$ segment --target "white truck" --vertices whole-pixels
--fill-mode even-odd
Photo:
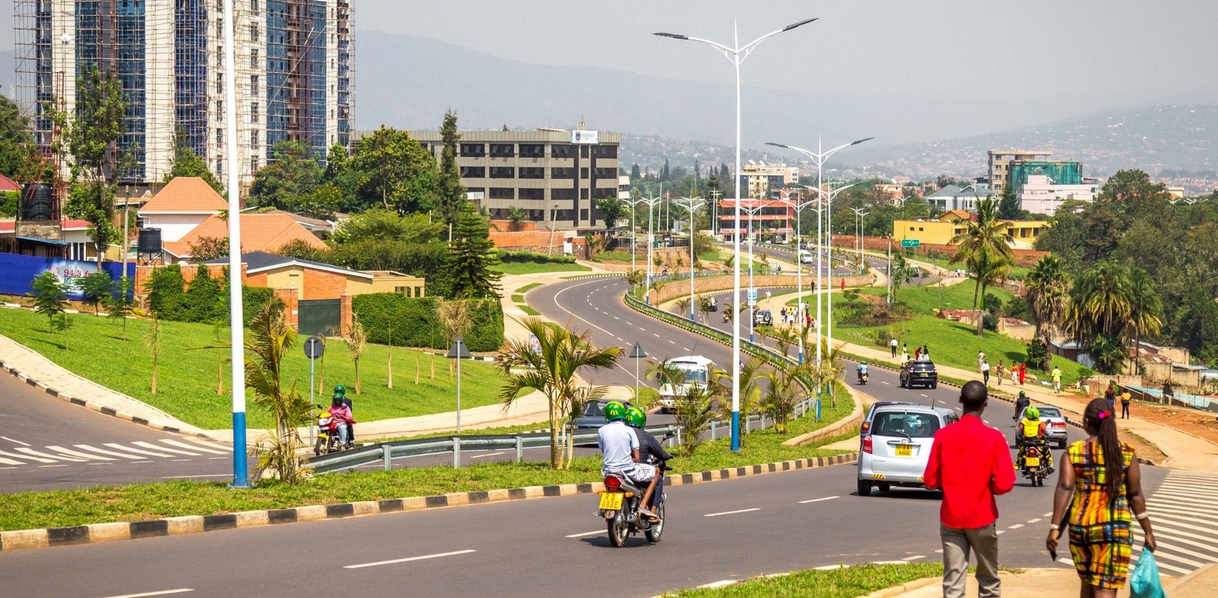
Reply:
[[[676,398],[684,396],[692,386],[706,390],[714,364],[710,359],[696,355],[688,355],[669,359],[666,364],[684,375],[683,382],[676,384],[666,383],[661,385],[659,390],[661,411],[670,412],[674,410],[676,405]]]

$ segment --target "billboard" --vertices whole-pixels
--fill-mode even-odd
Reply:
[[[599,144],[599,132],[594,130],[590,131],[586,130],[573,130],[571,133],[571,144]]]
[[[71,299],[83,299],[78,281],[84,277],[99,271],[97,262],[72,260],[48,257],[39,257],[0,253],[0,294],[15,295],[26,295],[32,291],[31,281],[44,272],[51,272],[64,284]],[[121,262],[102,262],[101,267],[113,280],[121,277]],[[128,276],[134,278],[135,263],[128,263]]]

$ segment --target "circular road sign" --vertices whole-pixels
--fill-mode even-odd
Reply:
[[[324,345],[322,339],[318,336],[311,336],[303,343],[303,349],[306,356],[310,359],[316,359],[321,357],[324,352]]]

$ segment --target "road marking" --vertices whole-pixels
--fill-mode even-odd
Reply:
[[[816,567],[813,569],[824,571],[842,569],[846,567],[845,565],[841,564],[834,564],[836,565],[831,565]]]
[[[887,385],[892,385],[889,382],[881,380],[881,383]]]
[[[398,559],[368,563],[344,566],[345,569],[354,569],[407,562],[431,559],[473,553],[477,550],[465,550],[443,553]]]
[[[135,448],[127,447],[117,443],[104,443],[105,446],[119,450],[129,452],[136,454],[166,458],[170,458],[173,455],[148,451]]]
[[[16,467],[0,467],[0,470],[5,470],[16,469]],[[1,460],[0,462],[2,462]]]
[[[25,465],[25,463],[21,461],[18,461],[0,457],[0,464],[11,465]],[[9,469],[8,467],[4,469]]]
[[[759,511],[761,508],[749,508],[751,509],[746,509],[724,512],[708,514],[704,515],[704,517],[714,517],[724,515],[736,514],[748,512]]]
[[[676,343],[674,341],[670,340],[668,342],[675,345]]]
[[[203,445],[208,448],[211,448],[229,454],[233,453],[231,447],[210,443],[201,439],[187,436],[185,439],[193,443]]]
[[[228,473],[223,474],[203,474],[195,475],[173,476],[167,476],[161,479],[188,479],[192,478],[213,477],[230,477],[234,474]]]
[[[68,466],[65,464],[57,464],[53,465],[44,465],[38,466],[41,468],[49,468],[64,467]]]
[[[929,396],[928,395],[924,393],[920,393],[922,397],[929,398]]]
[[[201,451],[213,454],[223,455],[232,452],[228,451],[219,450],[198,444],[193,445],[171,439],[160,439],[160,442],[173,446],[194,451]]]
[[[1052,517],[1053,513],[1051,512],[1042,515],[1042,517]]]
[[[654,336],[658,338],[660,338],[660,335],[657,333],[653,333],[653,337]]]
[[[1006,532],[1004,531],[1006,530],[998,530],[997,532],[996,530],[996,535],[1000,535]]]
[[[188,462],[193,460],[188,458],[186,459],[171,459],[171,462]]]
[[[9,441],[19,445],[29,447],[27,446],[32,446],[26,443],[9,438],[4,436],[0,436],[0,439],[8,440]]]
[[[27,448],[17,448],[16,451],[27,454],[54,460],[59,460],[73,462],[83,462],[88,459],[83,459],[68,457],[60,455],[52,455],[40,452]]]
[[[195,591],[193,589],[181,588],[179,589],[167,590],[133,594],[129,594],[117,596],[112,596],[107,598],[139,598],[183,593]]]
[[[877,565],[908,565],[910,562],[903,560],[896,560],[894,561],[874,561],[869,564]]]
[[[49,445],[45,448],[74,457],[78,457],[87,460],[110,461],[114,461],[115,459],[108,457],[104,457],[96,455],[91,455],[68,449],[55,445]]]
[[[1029,524],[1034,524],[1039,522],[1043,519],[1039,518],[1035,518],[1028,521],[1026,522]]]
[[[825,497],[814,499],[807,500],[803,501],[799,501],[799,504],[805,504],[818,502],[830,500],[835,499],[840,497],[838,496],[831,496],[829,497]]]
[[[131,444],[156,451],[162,451],[170,453],[170,456],[180,455],[193,456],[199,456],[202,454],[195,452],[184,451],[182,450],[158,446],[148,442],[140,441],[136,441],[131,443]]]
[[[564,536],[567,538],[576,538],[594,535],[605,533],[605,530],[598,530],[594,531],[575,534]]]
[[[1072,559],[1066,558],[1058,558],[1057,562],[1063,564],[1074,566],[1074,563]]]
[[[1009,529],[1018,529],[1024,527],[1024,524],[1016,524],[1009,526]]]
[[[697,586],[698,589],[712,589],[724,587],[733,585],[737,583],[737,580],[727,579],[729,580],[722,580],[701,585]]]
[[[208,458],[208,460],[225,460],[228,458],[224,457],[210,457],[212,458]]]
[[[474,459],[490,457],[504,454],[504,451],[497,452],[485,454],[470,456],[470,460]]]
[[[902,560],[906,561],[910,561],[925,558],[927,558],[923,555],[915,555],[913,556],[909,556]]]
[[[147,458],[145,457],[124,453],[117,452],[96,448],[89,445],[79,444],[74,446],[79,449],[90,451],[106,455],[116,456],[119,457],[136,460],[142,460]]]

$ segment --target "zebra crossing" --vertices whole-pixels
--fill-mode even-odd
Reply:
[[[1218,512],[1213,497],[1218,495],[1218,473],[1177,470],[1172,469],[1167,475],[1163,483],[1147,498],[1146,502],[1157,544],[1155,555],[1158,566],[1168,575],[1182,576],[1207,564],[1218,562]],[[1140,552],[1141,540],[1140,528],[1135,522],[1135,559]]]
[[[0,437],[0,470],[15,469],[22,466],[57,467],[72,465],[97,465],[107,463],[149,463],[161,460],[181,461],[197,459],[226,459],[232,455],[231,448],[192,437],[162,438],[156,441],[104,442],[89,444],[62,444],[37,447],[13,438]]]

